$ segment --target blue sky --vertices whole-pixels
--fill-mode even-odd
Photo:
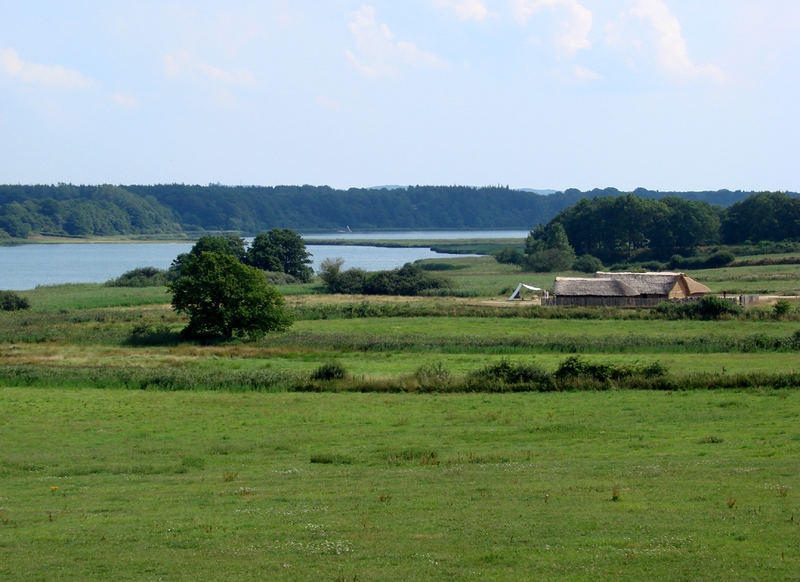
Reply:
[[[798,143],[800,136],[800,2],[793,0],[282,0],[207,2],[0,0],[0,183],[123,183],[325,184],[341,187],[393,184],[459,184],[564,189],[614,186],[618,188],[800,190]]]

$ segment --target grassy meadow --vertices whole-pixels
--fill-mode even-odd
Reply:
[[[505,298],[520,281],[550,288],[554,275],[528,274],[486,258],[445,260],[457,297],[355,297],[322,295],[318,283],[281,288],[298,319],[290,331],[257,341],[199,345],[179,338],[185,320],[171,310],[166,289],[67,285],[23,291],[32,309],[0,315],[0,580],[130,579],[323,580],[643,580],[795,579],[800,567],[800,432],[796,420],[800,412],[800,312],[797,305],[778,319],[769,304],[750,308],[742,317],[711,321],[664,320],[636,310],[543,310],[528,301],[508,303]],[[550,375],[573,355],[598,365],[635,369],[657,364],[666,374],[660,384],[606,380],[555,384],[559,391],[448,393],[487,366],[532,366]],[[800,269],[786,265],[756,265],[689,273],[719,293],[800,294]],[[310,381],[320,367],[334,363],[348,374],[341,380]],[[421,368],[437,377],[426,388]]]
[[[273,394],[4,388],[0,393],[2,408],[8,411],[0,438],[3,488],[0,510],[0,578],[19,580],[95,579],[448,580],[485,579],[663,580],[792,579],[800,568],[798,476],[800,394],[796,391],[706,392],[608,392],[484,395]]]

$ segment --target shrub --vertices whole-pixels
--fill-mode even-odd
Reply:
[[[275,271],[265,271],[264,274],[269,284],[274,285],[291,285],[303,282],[296,277],[287,273]]]
[[[663,271],[667,269],[667,264],[662,262],[653,260],[654,261],[648,261],[641,263],[641,268],[646,271],[653,272]]]
[[[400,268],[389,271],[380,271],[367,275],[364,285],[363,292],[367,294],[382,295],[401,295],[412,296],[419,295],[423,290],[449,288],[452,284],[447,280],[430,274],[422,270],[418,265],[407,264]]]
[[[168,276],[167,271],[150,266],[134,269],[126,272],[117,278],[106,282],[106,286],[117,287],[139,287],[162,286],[166,285],[168,281]]]
[[[504,359],[499,362],[484,367],[470,374],[467,382],[473,389],[484,390],[494,385],[497,389],[522,385],[538,385],[541,389],[550,383],[550,375],[537,365],[533,364],[513,363]]]
[[[573,266],[575,259],[575,253],[570,250],[563,250],[553,248],[535,252],[527,257],[523,268],[528,271],[539,272],[550,272],[566,270]]]
[[[322,380],[327,381],[341,379],[345,378],[347,374],[345,368],[339,363],[334,361],[323,364],[312,373],[311,378],[313,380]]]
[[[786,315],[791,311],[792,307],[788,301],[784,300],[778,300],[773,306],[773,316],[777,319],[779,319]]]
[[[715,296],[705,296],[699,301],[688,301],[679,303],[673,302],[663,302],[657,305],[654,311],[657,314],[667,319],[699,319],[708,320],[719,319],[725,316],[734,316],[742,313],[743,308],[733,301]]]
[[[706,258],[703,266],[707,268],[717,268],[727,266],[735,260],[735,255],[728,251],[717,251]]]
[[[25,310],[30,307],[29,301],[25,298],[11,291],[0,291],[0,310],[7,311]]]
[[[429,271],[438,271],[459,270],[463,269],[468,268],[468,265],[447,263],[431,262],[418,262],[417,264],[422,270]]]
[[[603,269],[603,264],[599,259],[591,255],[585,254],[576,259],[572,266],[573,270],[585,273],[594,273]]]
[[[421,390],[428,391],[433,391],[445,389],[449,386],[452,380],[452,374],[445,368],[441,362],[431,364],[427,364],[419,367],[415,373],[415,378]]]
[[[524,254],[519,250],[513,247],[505,247],[493,255],[498,263],[507,264],[522,265],[525,260]]]
[[[172,332],[166,324],[155,324],[141,323],[134,326],[129,337],[125,343],[129,345],[149,346],[160,345],[173,345],[178,344],[181,338],[180,334],[176,332]]]
[[[367,277],[367,272],[362,269],[352,268],[340,273],[335,285],[333,292],[344,294],[359,294],[363,293]]]
[[[703,297],[697,305],[697,310],[701,319],[718,319],[725,315],[736,315],[742,313],[742,307],[733,301],[721,298],[712,295]]]

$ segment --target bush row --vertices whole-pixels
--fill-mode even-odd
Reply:
[[[440,363],[420,367],[413,375],[377,379],[349,375],[340,363],[330,362],[307,374],[257,370],[194,370],[182,368],[126,369],[112,369],[105,367],[5,366],[0,369],[0,386],[74,387],[174,391],[186,390],[282,392],[290,391],[337,392],[533,392],[607,390],[616,389],[661,390],[779,388],[800,388],[800,372],[732,374],[697,374],[686,376],[671,375],[662,364],[616,364],[593,362],[574,356],[565,359],[552,374],[533,363],[497,362],[463,376],[454,376]]]

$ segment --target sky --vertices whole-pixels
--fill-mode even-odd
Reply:
[[[148,184],[165,183],[251,185],[310,184],[341,188],[415,184],[460,185],[551,189],[608,187],[671,190],[800,190],[800,0],[260,0],[256,1],[0,0],[0,184]]]

